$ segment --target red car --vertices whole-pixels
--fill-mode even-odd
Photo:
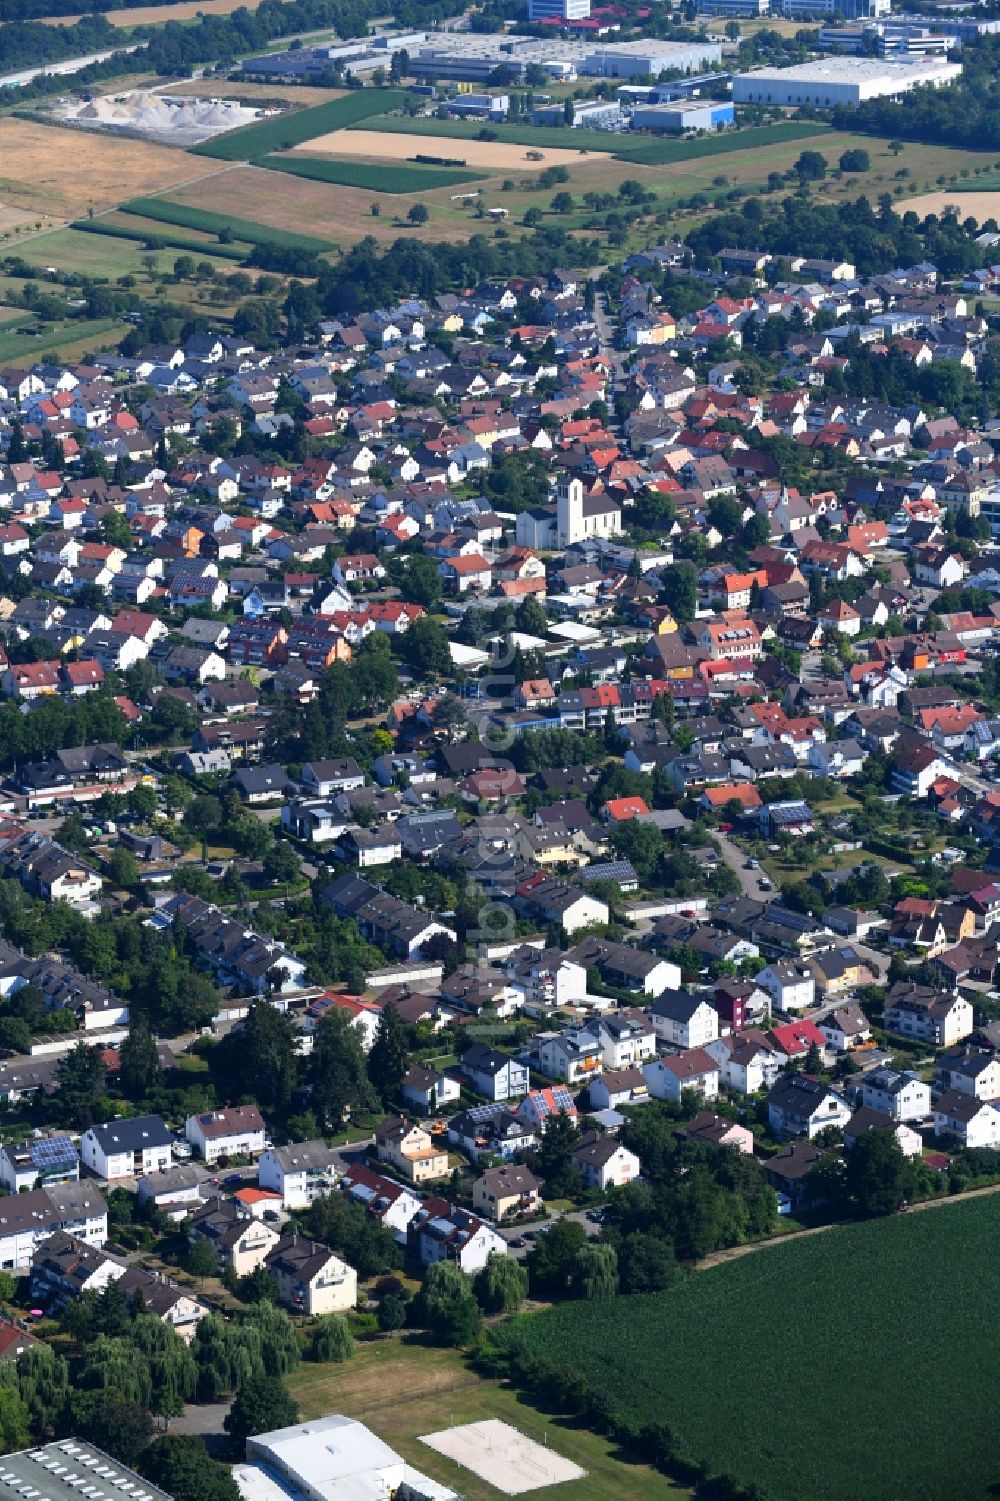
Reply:
[[[731,822],[723,822],[719,824],[720,831],[728,833],[731,832],[734,826]]]

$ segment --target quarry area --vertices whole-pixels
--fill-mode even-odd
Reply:
[[[188,147],[214,136],[260,120],[269,111],[247,107],[234,100],[181,96],[145,90],[136,90],[120,94],[91,98],[71,97],[57,101],[56,114],[63,121],[94,130],[135,135],[164,144]]]

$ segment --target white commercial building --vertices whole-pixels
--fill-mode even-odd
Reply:
[[[529,23],[553,19],[569,22],[589,18],[591,13],[591,0],[528,0],[527,17]]]
[[[733,100],[735,104],[770,104],[792,107],[810,105],[821,108],[832,108],[839,105],[854,106],[871,99],[898,97],[921,85],[938,86],[956,81],[962,74],[962,65],[932,56],[893,61],[855,57],[826,57],[787,68],[766,67],[738,75],[733,80]]]
[[[393,1495],[403,1501],[458,1501],[454,1492],[414,1470],[404,1459],[361,1423],[341,1415],[332,1415],[247,1439],[245,1463],[233,1466],[233,1477],[245,1501],[288,1501],[291,1497],[322,1501],[381,1501]]]

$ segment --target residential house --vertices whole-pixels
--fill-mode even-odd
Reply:
[[[266,1127],[257,1105],[244,1105],[189,1116],[185,1124],[185,1136],[200,1157],[209,1163],[234,1156],[256,1156],[264,1151],[266,1143]]]
[[[931,1087],[915,1073],[908,1071],[904,1072],[888,1067],[879,1067],[865,1075],[862,1081],[862,1099],[864,1106],[888,1116],[895,1121],[921,1120],[931,1112]]]
[[[388,1163],[409,1182],[418,1186],[447,1176],[449,1170],[448,1153],[434,1146],[429,1132],[422,1127],[403,1118],[390,1116],[377,1127],[375,1134],[375,1149],[379,1160]]]
[[[819,1080],[800,1074],[781,1075],[767,1095],[769,1125],[774,1135],[781,1137],[804,1136],[811,1140],[821,1132],[831,1126],[843,1129],[853,1113],[844,1098]]]
[[[572,1149],[571,1156],[573,1163],[582,1173],[586,1187],[604,1192],[611,1188],[623,1187],[638,1178],[641,1171],[641,1160],[613,1136],[591,1132],[584,1135]]]
[[[164,1170],[172,1166],[172,1135],[159,1115],[149,1115],[130,1118],[117,1118],[106,1123],[89,1127],[81,1136],[80,1153],[83,1164],[96,1176],[107,1181],[130,1177],[137,1177]]]
[[[657,1042],[687,1049],[704,1047],[719,1036],[719,1014],[711,1000],[704,996],[681,990],[667,990],[647,1009]]]
[[[496,1223],[536,1213],[541,1207],[541,1183],[529,1169],[517,1164],[509,1163],[502,1166],[487,1169],[473,1184],[473,1208],[484,1217]]]
[[[651,1097],[679,1104],[685,1090],[693,1090],[707,1100],[717,1097],[719,1090],[719,1065],[707,1048],[693,1048],[678,1054],[651,1061],[642,1066]]]
[[[295,1312],[310,1317],[346,1312],[357,1305],[357,1272],[328,1247],[293,1232],[286,1232],[269,1252],[264,1263],[277,1282],[280,1302]]]
[[[331,1191],[336,1184],[338,1175],[338,1160],[336,1152],[319,1139],[278,1147],[270,1147],[263,1151],[258,1161],[258,1183],[260,1188],[279,1195],[282,1209],[293,1212],[308,1208],[318,1196]]]
[[[469,1081],[477,1093],[494,1102],[517,1098],[527,1093],[529,1086],[529,1068],[515,1058],[480,1043],[473,1043],[460,1057],[459,1070]]]

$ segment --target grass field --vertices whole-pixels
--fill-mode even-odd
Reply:
[[[761,1486],[770,1501],[843,1501],[843,1497],[890,1501],[979,1501],[995,1494],[1000,1468],[994,1446],[996,1345],[992,1319],[983,1315],[1000,1293],[997,1238],[1000,1233],[1000,1197],[988,1196],[769,1247],[686,1279],[668,1294],[587,1305],[570,1304],[517,1321],[511,1335],[534,1352],[579,1372],[636,1423],[669,1423],[687,1457]]]
[[[272,152],[287,149],[348,126],[401,104],[405,96],[398,90],[359,90],[332,99],[325,103],[262,121],[205,141],[190,149],[196,154],[228,161],[255,161]]]
[[[225,245],[203,239],[198,240],[149,223],[109,223],[103,218],[95,221],[81,220],[70,224],[70,230],[122,242],[130,242],[144,254],[155,253],[160,247],[184,253],[195,253],[214,259],[239,263],[248,257],[253,248],[248,244],[235,242]],[[154,243],[154,250],[148,250],[150,242]]]
[[[361,1419],[419,1470],[454,1488],[467,1501],[498,1501],[504,1493],[420,1443],[418,1437],[444,1427],[491,1418],[500,1418],[588,1471],[586,1478],[531,1491],[532,1501],[669,1501],[688,1496],[646,1466],[630,1463],[608,1442],[571,1423],[545,1417],[521,1401],[506,1385],[476,1376],[456,1352],[390,1339],[360,1345],[350,1363],[325,1367],[304,1363],[286,1381],[305,1418],[336,1412]]]
[[[36,361],[57,352],[64,360],[78,357],[88,350],[109,348],[121,339],[123,331],[121,324],[111,319],[98,320],[74,320],[46,325],[39,336],[19,335],[15,331],[0,332],[0,363],[18,364]],[[29,326],[32,315],[26,311],[17,326]]]

